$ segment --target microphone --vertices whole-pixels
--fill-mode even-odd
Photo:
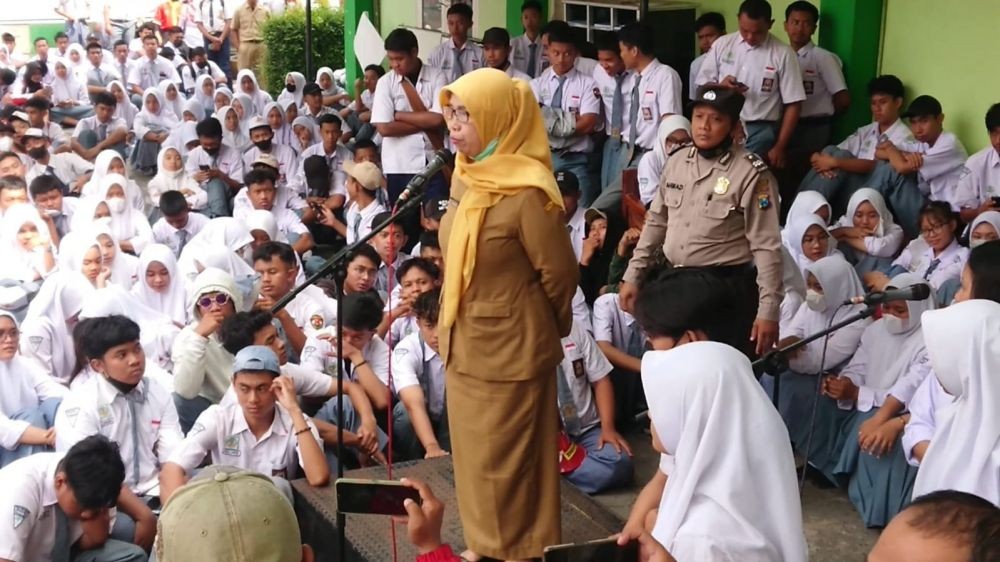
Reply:
[[[866,295],[853,297],[844,301],[844,305],[862,304],[867,305],[871,305],[900,300],[915,301],[924,300],[930,296],[931,290],[929,284],[916,284],[904,288],[873,292]]]
[[[451,164],[454,159],[454,155],[446,149],[440,149],[434,153],[433,157],[422,171],[413,176],[399,196],[397,202],[398,205],[414,197],[418,197],[423,194],[426,182],[445,166]]]

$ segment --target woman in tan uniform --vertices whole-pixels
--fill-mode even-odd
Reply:
[[[441,234],[446,269],[440,322],[441,354],[446,367],[446,393],[459,509],[470,561],[485,556],[505,561],[540,557],[544,546],[560,543],[560,523],[556,368],[563,355],[560,338],[569,333],[572,321],[571,300],[578,282],[578,269],[567,233],[561,220],[562,200],[552,174],[549,147],[538,104],[528,84],[494,69],[480,69],[468,74],[442,90],[440,102],[457,155],[448,210],[442,221]]]

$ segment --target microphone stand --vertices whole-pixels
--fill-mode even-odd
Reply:
[[[325,262],[300,285],[278,300],[271,309],[271,313],[275,314],[289,304],[297,295],[331,272],[335,282],[337,317],[336,323],[338,336],[336,345],[337,359],[337,434],[338,440],[336,449],[338,462],[337,473],[338,479],[343,477],[344,455],[343,441],[344,423],[344,385],[343,342],[340,336],[343,332],[343,285],[346,278],[346,259],[357,248],[367,243],[380,232],[401,220],[403,216],[421,205],[421,193],[413,193],[392,215],[373,227],[369,233],[355,241],[355,243],[344,247]],[[338,546],[339,560],[346,560],[346,518],[338,505],[337,520]]]

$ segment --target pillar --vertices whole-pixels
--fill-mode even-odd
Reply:
[[[379,29],[376,7],[377,0],[344,0],[344,15],[345,65],[346,75],[345,84],[348,91],[353,93],[353,85],[356,79],[363,75],[363,71],[357,61],[354,50],[354,42],[360,18],[363,13],[368,12],[369,16],[376,28]]]

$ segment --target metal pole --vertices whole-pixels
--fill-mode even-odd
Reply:
[[[311,0],[306,0],[305,11],[305,76],[310,77],[314,76],[313,71],[312,54],[313,50],[312,33],[312,16],[311,9],[312,7]]]
[[[639,8],[640,8],[639,12],[639,16],[640,20],[645,19],[649,12],[649,0],[640,0]]]

